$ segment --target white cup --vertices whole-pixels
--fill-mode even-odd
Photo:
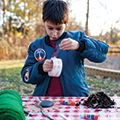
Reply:
[[[59,77],[62,71],[62,65],[63,67],[62,60],[61,59],[54,57],[50,59],[53,61],[53,67],[52,71],[48,72],[48,75],[51,76],[55,77]]]

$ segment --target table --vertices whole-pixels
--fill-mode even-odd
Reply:
[[[76,106],[66,105],[60,105],[59,102],[60,100],[64,100],[69,101],[71,100],[75,102],[79,102],[82,99],[87,99],[87,97],[58,97],[38,97],[42,100],[49,100],[57,103],[57,107],[59,107],[55,110],[53,111],[48,111],[47,114],[55,120],[65,120],[62,116],[61,115],[65,116],[67,118],[66,120],[83,120],[85,120],[80,117],[84,115],[84,114],[95,115],[99,115],[98,120],[120,120],[120,97],[111,97],[112,101],[114,99],[115,103],[116,101],[115,108],[101,109],[98,110],[86,107],[86,106],[81,105],[77,107]],[[38,111],[39,112],[34,113],[30,113],[34,116],[31,117],[26,115],[27,116],[27,120],[48,120],[48,118],[47,118],[43,115],[42,114],[42,113]],[[22,96],[22,100],[29,104],[35,104],[37,101],[37,97],[26,97]],[[28,112],[30,112],[29,110]],[[59,108],[60,107],[62,108]]]

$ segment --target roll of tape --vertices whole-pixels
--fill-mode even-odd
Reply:
[[[59,77],[62,71],[63,63],[62,65],[62,60],[58,58],[54,58],[56,57],[50,59],[53,61],[53,67],[52,71],[48,72],[48,75],[51,76],[55,77]]]

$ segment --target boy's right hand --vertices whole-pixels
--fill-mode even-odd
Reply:
[[[48,59],[46,59],[43,65],[43,70],[44,72],[48,72],[52,71],[53,67],[53,61]]]
[[[79,42],[70,38],[67,38],[63,39],[59,45],[60,49],[65,50],[77,50],[78,49],[80,45]]]

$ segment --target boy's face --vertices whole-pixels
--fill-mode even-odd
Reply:
[[[65,29],[66,25],[67,24],[57,24],[57,25],[52,23],[48,21],[46,21],[42,23],[46,26],[45,27],[46,31],[51,40],[57,40],[63,33]]]

